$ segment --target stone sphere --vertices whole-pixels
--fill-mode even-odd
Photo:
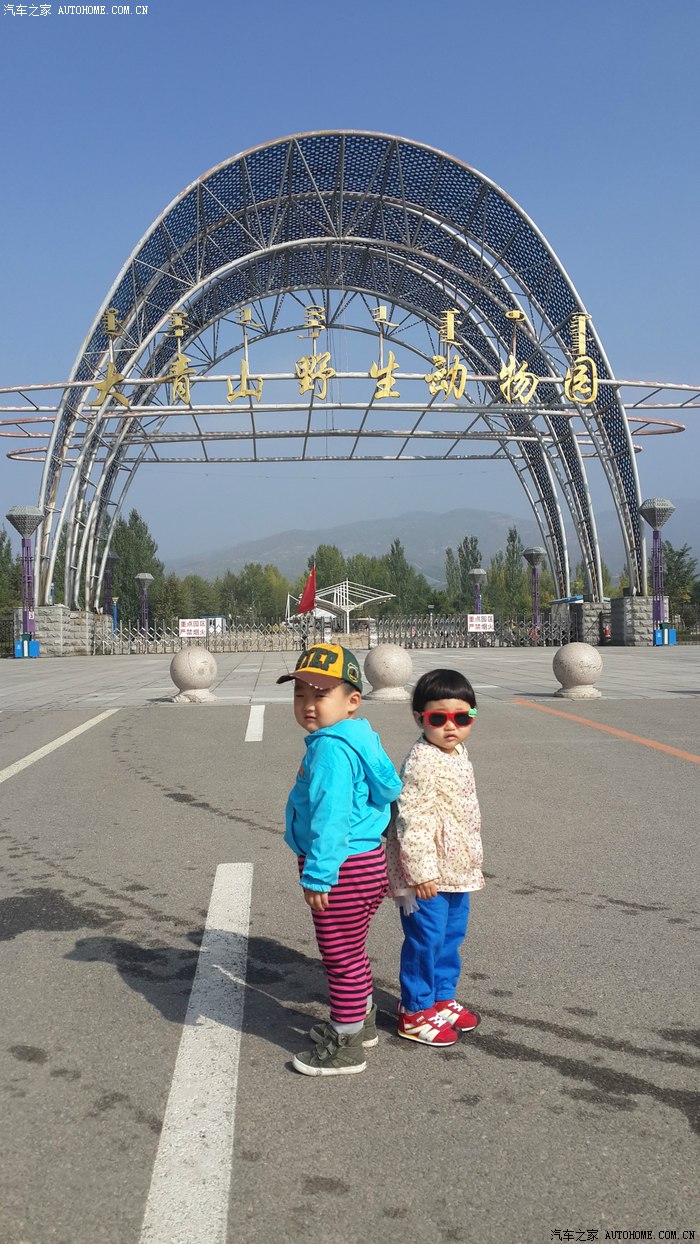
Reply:
[[[174,655],[170,665],[170,675],[174,683],[181,692],[208,689],[217,673],[216,662],[212,654],[206,649],[199,646],[190,646],[183,649]]]
[[[561,685],[561,690],[555,694],[572,698],[594,698],[601,694],[593,685],[601,676],[603,668],[603,660],[597,648],[587,643],[575,642],[564,646],[557,651],[553,659],[553,673]]]
[[[405,700],[411,698],[404,685],[412,678],[413,662],[407,652],[396,644],[382,644],[370,650],[364,664],[364,675],[373,688],[370,697],[376,699]]]

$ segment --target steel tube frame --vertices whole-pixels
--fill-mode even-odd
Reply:
[[[557,325],[544,302],[556,284],[570,315],[585,309],[553,252],[529,218],[488,179],[440,152],[385,135],[322,133],[295,137],[255,149],[221,165],[196,182],[168,207],[132,254],[101,310],[112,303],[130,273],[132,290],[138,288],[144,267],[141,257],[154,239],[171,248],[165,264],[186,290],[179,303],[187,302],[198,287],[216,291],[233,270],[250,264],[250,242],[256,250],[257,272],[272,271],[274,255],[313,245],[321,246],[321,236],[279,243],[282,225],[295,215],[298,203],[320,208],[327,241],[332,245],[358,244],[354,226],[370,220],[377,232],[364,247],[368,264],[377,267],[370,248],[383,249],[385,256],[402,257],[407,274],[418,272],[444,290],[448,301],[453,301],[453,289],[446,270],[456,269],[459,256],[469,252],[480,260],[483,273],[471,306],[484,297],[490,281],[508,306],[518,302],[506,284],[509,277],[517,281],[547,327],[550,339],[564,349],[562,322]],[[590,430],[618,511],[631,575],[645,591],[644,552],[636,513],[630,509],[632,499],[639,503],[639,488],[631,440],[623,409],[615,400],[600,402],[598,411],[579,411]],[[81,417],[81,395],[70,391],[54,428],[42,481],[41,503],[50,511],[40,535],[41,567],[45,568],[60,473],[70,446],[65,436]],[[573,442],[562,453],[564,472],[579,519],[579,534],[588,571],[600,582],[600,562],[589,494],[578,449]],[[439,192],[444,182],[443,196],[461,178],[463,209],[475,182],[481,187],[481,200],[491,202],[491,219],[498,221],[500,212],[511,219],[511,236],[494,250],[487,236],[486,214],[482,228],[478,195],[464,222],[439,211]],[[205,273],[204,256],[209,237],[229,221],[248,239],[246,253],[215,272]],[[85,528],[85,510],[95,508],[95,485],[89,482],[90,471],[97,465],[96,455],[83,444],[79,474],[83,476],[69,499],[71,536]],[[209,184],[226,175],[236,165],[248,190],[248,204],[234,211],[222,203],[223,190],[216,198],[219,221],[213,226],[206,216],[213,198]],[[165,268],[151,263],[152,274],[127,313],[123,331],[127,337],[135,326],[133,360],[142,352],[147,335],[142,330],[146,304]],[[534,477],[538,502],[544,509],[551,541],[557,510],[548,453],[540,446]],[[550,274],[548,287],[541,272],[536,275],[543,292],[537,291],[520,263],[507,253],[524,237]],[[96,355],[93,343],[100,339],[99,315],[74,366],[73,379],[95,375],[107,349]],[[257,196],[262,161],[274,162],[285,143],[284,164],[276,195]],[[359,191],[346,182],[346,172],[368,148],[376,159],[375,172]],[[196,229],[181,245],[172,245],[176,229],[170,218],[182,220],[191,200]],[[454,263],[421,246],[432,229],[449,239]],[[298,176],[301,169],[310,189],[285,194],[286,177]],[[414,170],[423,164],[433,167],[432,190],[415,181]],[[86,589],[94,585],[93,554],[82,541],[81,563],[87,554]],[[608,377],[612,373],[592,327],[588,339]],[[387,230],[393,223],[392,213],[404,222],[404,242]],[[120,469],[116,454],[107,494],[99,503],[109,505],[109,494]],[[72,575],[78,546],[73,538],[67,573]],[[459,285],[468,286],[469,277],[462,268]],[[188,247],[193,251],[195,265],[188,267]],[[372,292],[391,297],[381,286]],[[93,489],[93,500],[87,508],[88,490]],[[319,160],[318,148],[331,153]],[[496,339],[507,348],[503,332]],[[454,295],[457,301],[458,282],[455,276]],[[431,266],[444,276],[432,275]],[[263,288],[261,296],[274,292]]]

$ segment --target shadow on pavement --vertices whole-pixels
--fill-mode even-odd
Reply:
[[[241,955],[247,956],[245,1003],[242,1032],[263,1038],[289,1054],[297,1052],[313,1021],[320,1016],[326,1017],[327,995],[325,976],[320,961],[269,938],[254,936],[248,939],[214,931],[214,937],[226,937],[230,950],[227,960],[233,962]],[[194,949],[171,947],[147,948],[134,941],[106,936],[80,938],[66,959],[87,963],[101,962],[114,966],[127,986],[140,994],[169,1022],[184,1024],[204,930],[194,929],[186,935]],[[380,1027],[393,1030],[396,997],[376,987],[374,996],[380,1013],[378,1023]],[[229,1026],[230,1017],[220,991],[212,991],[208,1017]]]

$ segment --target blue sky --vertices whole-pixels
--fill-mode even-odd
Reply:
[[[60,16],[55,2],[48,17],[1,15],[2,57],[0,158],[5,188],[0,209],[0,384],[65,378],[108,288],[133,247],[170,200],[205,170],[255,144],[301,130],[355,128],[394,133],[441,148],[493,179],[528,213],[554,248],[588,307],[616,375],[700,383],[697,228],[700,7],[692,0],[663,5],[642,0],[593,0],[585,5],[557,0],[430,5],[413,0],[315,4],[226,0],[150,0],[147,15],[111,16]],[[358,517],[398,514],[406,509],[475,506],[524,515],[526,503],[510,467],[474,463],[462,467],[414,464],[376,468],[365,488],[354,465],[141,469],[128,497],[147,519],[165,559],[292,527],[323,528]],[[648,439],[639,464],[644,496],[696,497],[700,413],[689,412],[684,436]],[[40,468],[6,461],[0,462],[1,509],[36,501]],[[590,469],[596,507],[612,509],[599,470]],[[683,543],[682,509],[666,531],[673,543]]]

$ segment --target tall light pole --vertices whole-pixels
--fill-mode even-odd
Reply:
[[[148,622],[148,589],[154,578],[154,576],[146,572],[141,572],[135,576],[136,581],[140,584],[141,590],[141,607],[140,618],[141,630],[144,636],[144,640],[147,640]]]
[[[22,576],[21,590],[23,638],[35,635],[34,605],[34,590],[31,545],[31,537],[44,517],[44,510],[34,506],[15,506],[6,514],[6,518],[21,537],[21,554]]]
[[[473,584],[474,590],[474,613],[479,614],[483,613],[482,600],[482,584],[485,580],[487,576],[487,572],[481,568],[472,568],[468,572]]]
[[[670,500],[659,498],[652,498],[643,502],[638,512],[653,529],[652,572],[652,591],[653,595],[652,612],[653,628],[656,629],[665,620],[663,568],[663,552],[661,536],[661,528],[675,511],[675,507]]]
[[[541,567],[546,557],[546,550],[540,546],[524,549],[523,556],[531,568],[531,591],[533,624],[534,628],[539,628],[541,620],[540,615],[540,601],[539,584]]]

